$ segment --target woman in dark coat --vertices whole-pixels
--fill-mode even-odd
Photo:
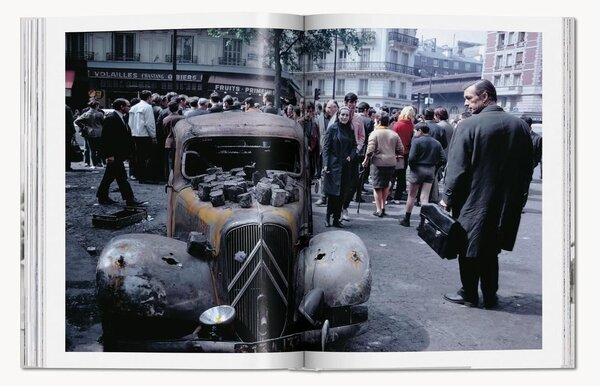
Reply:
[[[355,136],[350,123],[350,110],[346,107],[341,107],[338,113],[337,121],[328,128],[323,143],[322,156],[324,165],[322,174],[323,178],[323,191],[327,196],[326,226],[330,226],[330,220],[333,215],[333,227],[344,228],[340,220],[344,196],[348,193],[351,175],[350,170],[351,161],[356,157],[356,150],[357,146]]]

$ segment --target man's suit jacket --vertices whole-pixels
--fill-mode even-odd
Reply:
[[[112,157],[122,160],[130,157],[133,151],[133,141],[130,128],[125,122],[117,113],[113,111],[107,115],[103,122],[103,127],[101,139],[101,149],[102,153],[105,158]]]

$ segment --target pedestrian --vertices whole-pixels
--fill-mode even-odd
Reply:
[[[432,108],[427,108],[424,113],[425,122],[429,127],[429,135],[433,138],[439,141],[445,152],[447,149],[449,142],[446,135],[446,130],[436,123],[435,118],[435,110]],[[436,178],[434,179],[432,187],[430,193],[429,201],[434,202],[438,202],[440,198],[439,195],[439,181],[441,178],[441,172],[445,165],[443,164],[437,167],[436,172]]]
[[[71,108],[67,105],[66,105],[65,126],[66,130],[65,131],[65,171],[72,171],[71,162],[72,149],[71,148],[72,139],[76,132],[74,126],[74,121],[73,114]]]
[[[406,106],[401,110],[396,123],[393,127],[393,129],[399,136],[402,142],[404,151],[403,156],[399,161],[395,170],[392,180],[392,186],[395,185],[393,200],[394,204],[399,204],[402,199],[407,195],[406,191],[407,187],[406,180],[407,163],[413,135],[415,112],[414,108],[411,106]]]
[[[209,103],[208,99],[204,98],[199,98],[198,101],[198,108],[195,110],[189,112],[185,117],[188,118],[201,115],[209,114],[208,107]]]
[[[199,103],[199,98],[195,96],[188,98],[189,108],[190,109],[185,110],[183,114],[186,118],[187,117],[192,113],[198,110],[199,106],[198,101]]]
[[[121,195],[127,206],[140,206],[148,203],[136,200],[132,189],[127,179],[127,175],[123,162],[130,157],[134,145],[130,129],[125,119],[125,114],[127,114],[130,108],[130,104],[126,99],[118,98],[112,104],[114,111],[108,114],[103,122],[103,127],[101,139],[101,151],[106,160],[107,165],[96,194],[98,201],[102,205],[108,205],[117,203],[109,197],[109,189],[112,182],[116,180]]]
[[[244,107],[244,112],[261,112],[261,110],[255,107],[254,99],[251,97],[249,97],[244,100],[245,109]]]
[[[263,101],[265,105],[263,106],[262,110],[264,113],[268,113],[272,114],[279,115],[279,111],[278,110],[274,105],[274,96],[272,92],[268,92],[263,95]]]
[[[96,167],[103,167],[103,161],[100,152],[100,140],[102,132],[102,123],[104,119],[104,113],[100,109],[100,103],[93,98],[88,104],[89,109],[75,120],[75,124],[79,127],[81,136],[85,139],[86,143],[85,161],[87,166],[93,169]]]
[[[417,197],[417,194],[421,189],[420,198],[422,204],[429,202],[429,196],[435,177],[436,169],[442,164],[446,162],[446,156],[440,143],[429,135],[429,127],[424,121],[414,126],[414,136],[411,145],[408,161],[410,171],[408,177],[409,187],[404,219],[399,221],[402,226],[409,227],[411,214]]]
[[[318,117],[317,122],[319,129],[319,133],[321,153],[320,162],[319,166],[317,170],[319,175],[321,179],[321,188],[324,183],[323,179],[323,175],[321,173],[323,166],[323,155],[322,153],[327,130],[330,124],[334,122],[339,108],[337,101],[333,100],[329,100],[326,104],[324,113]],[[316,205],[321,206],[325,206],[327,203],[327,195],[324,193],[322,188],[321,189],[321,196],[316,203]]]
[[[366,152],[362,166],[365,170],[370,163],[370,174],[372,178],[373,191],[376,207],[376,211],[372,214],[378,217],[383,217],[385,214],[385,205],[390,187],[390,180],[394,171],[397,160],[404,152],[403,145],[400,138],[396,132],[388,129],[389,120],[389,116],[385,115],[379,119],[378,124],[368,138],[368,144],[366,148]]]
[[[316,168],[319,163],[318,160],[320,157],[320,143],[318,123],[314,117],[314,111],[315,107],[313,102],[309,102],[306,106],[305,115],[300,120],[308,146],[309,166],[309,175],[311,182],[316,174]]]
[[[157,145],[156,130],[156,124],[154,117],[153,109],[151,103],[152,92],[148,90],[143,90],[140,94],[140,102],[129,109],[129,125],[131,129],[136,151],[135,168],[137,180],[141,183],[146,183],[150,181],[152,173],[149,167],[152,155],[153,145]]]
[[[163,166],[165,169],[165,173],[167,177],[173,169],[175,148],[174,127],[178,121],[185,118],[184,116],[178,113],[179,107],[178,103],[175,101],[171,101],[168,105],[170,113],[163,121],[163,126],[165,134],[164,148],[165,150],[165,157]]]
[[[533,170],[540,164],[540,177],[541,175],[542,150],[542,136],[534,131],[532,127],[533,122],[532,118],[526,115],[522,115],[520,118],[526,122],[528,126],[530,135],[532,141],[533,149]]]
[[[369,113],[370,109],[370,105],[366,102],[362,101],[357,106],[358,112],[362,117],[365,134],[365,139],[368,139],[370,134],[374,131],[375,123],[371,117]],[[359,171],[360,180],[358,182],[358,186],[356,190],[355,202],[366,202],[362,197],[362,192],[365,191],[364,188],[365,181],[367,181],[370,173],[370,169],[364,169],[361,164]],[[358,156],[359,161],[360,160],[365,158],[366,150],[366,146],[363,146]]]
[[[464,90],[465,105],[473,115],[469,118],[459,123],[448,157],[445,194],[439,205],[452,211],[453,215],[466,231],[468,240],[465,252],[459,255],[458,260],[462,288],[455,294],[447,294],[443,297],[450,302],[477,307],[479,299],[478,288],[480,284],[485,308],[497,308],[498,273],[498,255],[501,250],[511,251],[514,246],[521,216],[521,211],[531,178],[533,148],[527,125],[524,121],[504,111],[497,103],[496,89],[489,80],[479,80]]]
[[[350,123],[354,133],[357,148],[355,153],[360,154],[365,144],[365,130],[362,116],[356,112],[357,101],[358,97],[354,92],[348,92],[344,98],[344,105],[350,109]],[[342,213],[342,220],[346,221],[350,221],[348,210],[351,201],[355,194],[359,188],[359,180],[358,182],[360,160],[356,157],[354,157],[350,166],[350,182],[348,186],[348,190],[344,193]]]
[[[286,105],[285,114],[288,118],[293,120],[294,118],[294,106],[291,104]]]
[[[330,125],[327,131],[323,147],[323,190],[327,197],[326,226],[331,226],[331,217],[333,217],[333,227],[344,228],[341,222],[341,215],[344,193],[348,191],[348,186],[350,182],[350,169],[353,159],[356,158],[356,139],[350,123],[350,115],[351,111],[348,107],[344,106],[339,109],[336,121]]]
[[[434,120],[437,125],[443,129],[446,135],[445,137],[447,144],[451,143],[452,135],[453,137],[454,127],[448,122],[449,116],[448,111],[443,107],[439,107],[434,110]],[[443,150],[447,151],[448,145]]]
[[[224,111],[223,110],[223,106],[221,102],[221,98],[219,93],[215,91],[215,92],[211,93],[209,97],[211,105],[209,109],[208,109],[210,113],[215,113]]]

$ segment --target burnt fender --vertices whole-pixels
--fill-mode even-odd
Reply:
[[[297,283],[303,286],[302,296],[298,296],[297,300],[316,287],[324,291],[325,304],[330,307],[350,306],[364,303],[369,299],[372,279],[369,255],[365,246],[361,239],[353,233],[345,231],[329,231],[319,234],[311,239],[308,246],[300,252],[296,269],[297,275]]]
[[[96,280],[98,305],[103,316],[147,319],[162,318],[174,320],[197,321],[200,313],[216,304],[216,297],[211,276],[210,262],[190,255],[186,250],[186,243],[173,239],[157,235],[139,234],[129,234],[113,238],[104,248],[98,260]]]

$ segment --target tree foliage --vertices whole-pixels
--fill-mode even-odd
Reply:
[[[232,28],[228,29],[208,29],[209,36],[226,38],[225,44],[230,45],[233,39],[239,39],[248,44],[255,41],[261,41],[266,42],[263,46],[265,50],[262,55],[267,65],[275,70],[275,101],[280,108],[280,101],[281,73],[284,66],[290,71],[302,71],[302,66],[301,58],[306,55],[313,60],[317,60],[319,56],[314,54],[321,52],[330,53],[334,50],[336,38],[339,46],[343,47],[349,52],[355,51],[359,52],[362,46],[371,42],[374,37],[374,33],[355,29],[332,29],[312,30],[307,32],[294,30],[239,28]]]

